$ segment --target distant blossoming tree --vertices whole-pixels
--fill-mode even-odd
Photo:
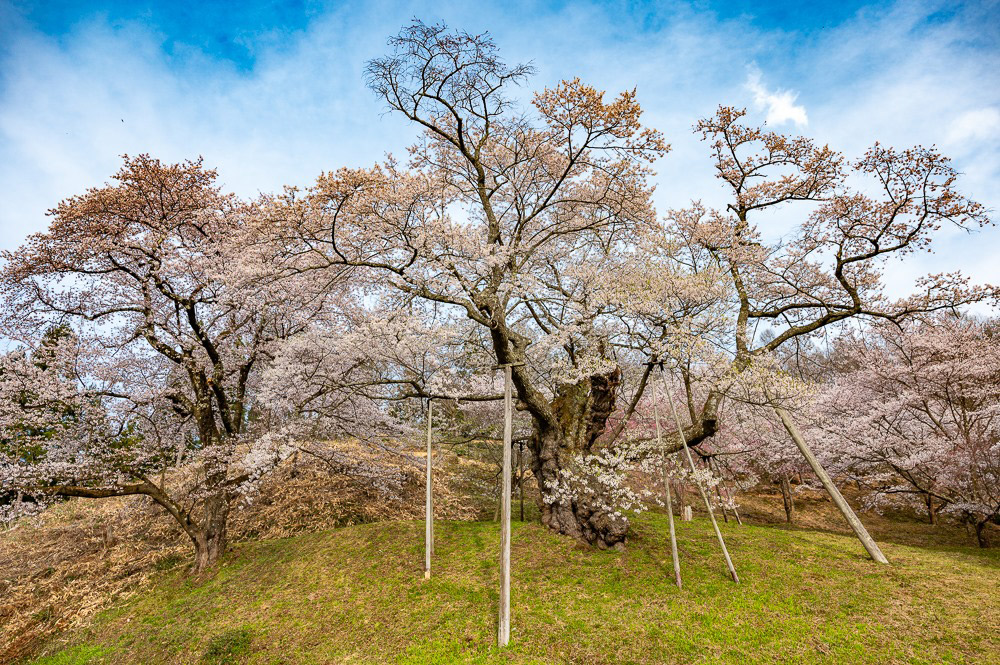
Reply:
[[[144,494],[165,508],[190,538],[196,551],[196,571],[212,565],[224,550],[229,507],[288,451],[255,406],[260,373],[270,358],[275,342],[299,332],[324,305],[325,298],[310,298],[308,306],[271,295],[266,288],[269,260],[247,234],[257,209],[217,190],[214,172],[193,161],[170,166],[144,155],[127,159],[111,184],[65,200],[52,210],[49,231],[31,236],[22,248],[6,254],[1,279],[4,331],[35,347],[42,331],[57,323],[73,329],[72,341],[57,345],[50,360],[39,363],[39,351],[7,355],[0,370],[1,441],[0,484],[39,505],[47,497],[101,497]]]
[[[987,524],[1000,524],[1000,341],[994,324],[949,316],[901,327],[885,325],[847,340],[838,347],[838,363],[842,369],[821,394],[814,407],[817,419],[813,428],[824,452],[841,470],[869,488],[874,504],[899,504],[926,508],[932,523],[938,512],[951,514],[974,526],[981,546],[987,546]]]

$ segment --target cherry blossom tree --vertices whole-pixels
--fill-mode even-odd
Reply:
[[[777,388],[770,356],[856,318],[897,320],[982,299],[985,295],[956,274],[929,277],[914,297],[892,302],[883,295],[880,276],[887,261],[926,247],[941,223],[971,229],[988,221],[981,207],[956,193],[954,169],[935,151],[920,148],[899,152],[878,145],[853,164],[826,146],[742,124],[744,112],[725,107],[696,127],[710,144],[718,175],[733,197],[725,211],[697,205],[670,213],[661,225],[651,205],[650,164],[669,150],[660,133],[642,125],[636,90],[612,98],[574,78],[533,95],[529,110],[517,104],[515,90],[532,72],[530,65],[505,65],[488,35],[473,35],[415,21],[390,40],[391,54],[368,63],[367,84],[393,110],[423,130],[405,166],[392,159],[369,169],[345,169],[323,174],[309,192],[290,190],[273,202],[267,221],[285,253],[283,270],[335,274],[349,267],[367,285],[365,300],[372,312],[409,312],[427,327],[448,326],[465,338],[464,377],[489,371],[490,364],[512,364],[518,408],[532,418],[532,470],[543,492],[542,519],[550,528],[605,548],[623,543],[628,526],[615,507],[593,493],[556,491],[584,458],[629,461],[648,453],[646,442],[628,436],[630,421],[647,388],[652,360],[668,360],[677,370],[689,416],[684,436],[695,447],[716,434],[722,398],[743,393],[752,403],[770,402]],[[785,204],[805,206],[803,223],[781,241],[768,241],[754,220]],[[670,433],[667,452],[681,449],[679,434]]]
[[[300,271],[353,267],[371,283],[371,300],[383,311],[406,310],[466,332],[472,368],[487,374],[493,364],[513,363],[518,407],[532,416],[532,470],[542,488],[552,485],[574,456],[590,450],[605,429],[623,379],[601,320],[610,308],[597,298],[593,273],[619,248],[628,247],[638,232],[654,225],[648,163],[668,149],[658,132],[641,126],[634,90],[607,102],[602,93],[574,79],[534,95],[532,115],[517,110],[509,89],[532,73],[530,66],[505,66],[490,39],[415,22],[390,41],[394,53],[368,63],[368,84],[388,105],[426,130],[412,150],[409,169],[391,161],[370,169],[343,170],[323,175],[306,197],[290,196],[273,213],[282,246],[296,248],[291,257]],[[556,530],[605,547],[623,542],[626,528],[598,504],[581,500],[550,500],[541,506],[543,521]]]
[[[947,316],[901,326],[884,325],[852,336],[837,346],[839,371],[817,400],[813,427],[822,448],[835,467],[870,490],[870,502],[877,506],[894,504],[926,508],[932,523],[937,513],[951,514],[974,526],[980,546],[988,546],[987,524],[1000,524],[1000,353],[995,322]]]
[[[42,503],[45,497],[102,497],[144,494],[163,507],[190,537],[196,552],[195,570],[200,571],[213,564],[225,549],[227,520],[231,504],[252,489],[255,482],[289,450],[256,402],[260,374],[276,343],[305,329],[309,321],[325,308],[329,295],[295,301],[267,290],[269,256],[249,232],[257,207],[220,192],[214,183],[216,174],[197,161],[170,165],[144,155],[125,160],[113,183],[65,200],[50,212],[53,221],[47,232],[32,235],[20,249],[6,254],[1,279],[4,329],[31,349],[49,325],[71,326],[75,343],[60,346],[56,372],[38,369],[37,355],[15,354],[4,361],[3,391],[28,397],[4,402],[3,440],[17,443],[5,445],[0,482]],[[68,423],[60,416],[66,405],[85,416]],[[51,424],[23,428],[37,417]],[[30,458],[23,453],[27,445],[37,452]]]
[[[667,231],[683,239],[685,265],[694,272],[709,269],[723,275],[731,287],[726,304],[723,352],[730,369],[701,403],[688,405],[706,436],[716,431],[719,404],[726,391],[726,380],[779,351],[788,354],[850,321],[901,321],[919,315],[998,298],[996,287],[974,287],[959,273],[932,275],[919,280],[917,294],[894,301],[885,296],[881,275],[888,265],[917,251],[929,249],[934,236],[944,223],[969,232],[991,223],[982,206],[960,195],[956,189],[957,173],[942,154],[920,147],[899,151],[877,144],[853,163],[829,148],[806,138],[789,136],[744,124],[745,111],[722,106],[713,117],[700,121],[695,128],[709,144],[717,174],[731,197],[724,210],[714,210],[699,204],[667,214]],[[776,208],[800,205],[804,220],[777,240],[767,240],[768,214]]]

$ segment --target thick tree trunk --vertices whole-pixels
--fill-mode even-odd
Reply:
[[[224,553],[227,543],[227,529],[229,506],[228,499],[221,493],[207,498],[204,507],[205,511],[202,528],[190,535],[196,550],[194,573],[201,573],[212,567]]]
[[[986,527],[990,520],[977,521],[975,525],[976,536],[979,547],[984,548],[989,548],[990,546],[989,540],[986,531]]]
[[[532,470],[538,482],[541,497],[539,503],[542,523],[555,531],[603,549],[624,547],[628,528],[628,519],[615,516],[601,504],[601,497],[551,495],[550,488],[561,482],[563,470],[571,469],[575,456],[589,453],[597,439],[605,430],[607,420],[614,408],[616,395],[620,382],[620,371],[616,369],[608,374],[595,375],[575,384],[560,386],[551,407],[557,416],[558,425],[555,429],[536,419],[530,441]]]
[[[539,504],[542,523],[551,529],[603,549],[624,547],[629,522],[624,518],[616,518],[607,510],[600,506],[600,498],[555,496],[546,501],[544,488]],[[538,448],[533,460],[533,470],[541,488],[551,487],[560,482],[562,469],[569,468],[570,460],[574,454],[571,447],[556,433],[535,432],[533,436],[533,444]]]
[[[782,493],[783,505],[786,516],[786,523],[792,523],[794,518],[794,505],[790,487],[790,483],[787,475],[782,475],[780,484]]]
[[[929,523],[935,525],[937,522],[936,510],[933,502],[933,498],[929,493],[925,497],[926,507],[927,507]]]
[[[561,385],[550,406],[556,421],[536,415],[529,445],[531,453],[531,469],[537,481],[540,492],[539,505],[542,523],[556,531],[601,548],[620,548],[624,546],[628,525],[626,518],[616,517],[602,505],[600,497],[574,497],[552,496],[551,488],[563,480],[562,472],[571,468],[575,457],[593,452],[596,441],[605,431],[608,418],[614,410],[617,393],[621,380],[620,369],[591,376],[577,383]],[[720,394],[710,393],[696,420],[683,430],[689,446],[694,447],[711,437],[717,431],[717,413],[721,398]],[[664,450],[668,454],[682,449],[681,437],[675,433],[675,440]],[[510,360],[507,356],[497,357],[504,362]],[[685,503],[682,492],[681,505]]]

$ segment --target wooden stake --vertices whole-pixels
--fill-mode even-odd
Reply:
[[[682,589],[682,584],[677,545],[676,540],[674,518],[672,510],[672,502],[669,481],[666,474],[666,459],[662,444],[661,431],[657,405],[654,391],[654,417],[656,428],[657,444],[661,453],[661,474],[665,492],[666,506],[668,513],[669,534],[670,540],[672,558],[676,584],[679,589]]]
[[[888,561],[853,510],[846,501],[805,441],[800,432],[788,413],[784,408],[771,404],[778,415],[789,434],[833,500],[835,504],[855,533],[873,560],[886,565]]]
[[[735,583],[739,583],[739,579],[720,530],[716,521],[709,497],[704,487],[698,478],[696,470],[683,430],[680,419],[674,406],[666,376],[661,367],[661,378],[663,382],[666,396],[678,430],[678,434],[682,440],[683,450],[697,487],[702,497],[721,548],[730,574]]]
[[[427,420],[426,455],[426,486],[425,509],[425,569],[424,573],[425,579],[429,579],[431,574],[431,559],[433,548],[433,512],[432,487],[432,402],[428,400]]]
[[[524,443],[522,440],[519,444],[518,464],[519,468],[518,484],[520,499],[520,521],[524,523],[524,493],[523,489],[524,471],[523,457],[524,449]]]
[[[510,632],[510,550],[511,528],[511,458],[512,436],[512,368],[509,364],[503,367],[505,371],[504,416],[504,434],[503,465],[501,485],[501,583],[498,630],[498,646],[503,647],[508,644]]]

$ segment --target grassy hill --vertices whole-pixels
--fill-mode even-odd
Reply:
[[[499,536],[497,523],[438,521],[433,578],[422,578],[422,523],[413,521],[366,524],[282,539],[240,543],[208,579],[190,579],[181,562],[157,575],[153,584],[118,608],[101,613],[90,625],[49,644],[35,665],[166,663],[589,663],[1000,663],[1000,551],[950,545],[929,547],[882,543],[892,565],[883,568],[869,561],[857,541],[846,535],[773,526],[722,525],[743,584],[730,582],[707,519],[677,524],[685,589],[673,587],[665,516],[646,514],[634,522],[635,533],[626,552],[591,552],[532,523],[514,523],[511,645],[502,651],[495,648]]]

